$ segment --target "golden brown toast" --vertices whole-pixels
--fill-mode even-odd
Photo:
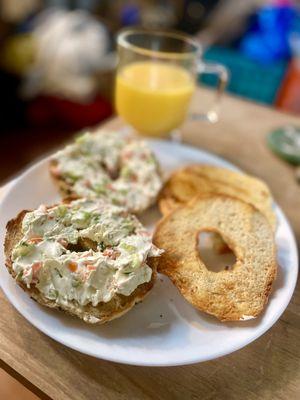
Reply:
[[[249,175],[227,169],[209,165],[194,165],[187,166],[174,172],[169,179],[161,192],[159,199],[159,206],[163,215],[166,215],[177,207],[189,201],[197,195],[206,194],[223,194],[235,197],[253,205],[266,216],[274,231],[276,228],[276,218],[272,208],[272,197],[266,184],[260,180]]]
[[[265,216],[251,205],[233,197],[222,195],[208,195],[194,198],[190,203],[180,207],[164,218],[159,223],[154,234],[154,244],[165,251],[161,256],[158,262],[158,271],[169,277],[187,301],[200,310],[213,315],[222,321],[237,321],[258,316],[262,311],[268,299],[273,282],[276,276],[277,266],[273,231]],[[216,273],[207,269],[199,254],[198,245],[199,233],[203,231],[215,232],[221,235],[236,257],[236,262],[231,270],[226,270]]]

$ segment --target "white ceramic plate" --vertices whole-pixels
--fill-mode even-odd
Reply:
[[[145,300],[123,317],[105,325],[90,326],[76,319],[40,306],[32,300],[18,287],[5,268],[3,256],[1,253],[0,274],[1,286],[7,297],[19,312],[36,327],[47,335],[61,343],[83,353],[100,358],[128,364],[155,366],[168,366],[194,363],[216,358],[242,348],[260,336],[272,326],[284,311],[290,300],[296,283],[298,266],[297,251],[294,237],[288,222],[280,209],[275,206],[279,224],[276,236],[278,251],[279,272],[270,300],[263,315],[254,320],[235,323],[220,323],[214,318],[197,311],[179,295],[176,289],[167,278],[160,276],[154,288]],[[57,190],[48,174],[48,160],[46,159],[33,166],[18,178],[10,186],[0,205],[0,238],[4,240],[6,222],[17,214],[20,210],[33,208],[42,203],[53,204],[59,199]],[[194,162],[213,164],[225,167],[234,168],[231,164],[209,153],[179,144],[163,141],[149,141],[161,164],[163,171],[168,172],[185,164]],[[158,211],[152,210],[143,218],[149,227],[159,218]]]

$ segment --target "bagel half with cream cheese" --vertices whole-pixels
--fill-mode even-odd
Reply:
[[[162,252],[152,244],[151,237],[146,230],[137,219],[122,208],[99,201],[81,199],[65,204],[61,204],[50,207],[41,206],[33,211],[23,211],[14,219],[8,222],[5,243],[6,266],[9,272],[20,286],[35,300],[45,306],[62,310],[89,323],[104,323],[120,316],[132,308],[134,304],[142,300],[152,287],[156,276],[156,259]],[[153,258],[150,268],[149,258]]]
[[[50,163],[50,173],[58,185],[63,197],[82,198],[99,198],[116,205],[124,206],[129,212],[139,213],[145,210],[155,203],[158,194],[162,186],[162,181],[157,161],[149,146],[143,141],[137,139],[120,131],[99,130],[92,133],[87,132],[78,137],[74,142],[52,156]]]

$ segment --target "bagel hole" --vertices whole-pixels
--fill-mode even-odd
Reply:
[[[198,236],[198,249],[199,255],[208,270],[214,272],[218,272],[226,270],[232,270],[233,266],[236,262],[236,256],[229,247],[223,237],[219,233],[215,232],[205,231],[201,231]]]

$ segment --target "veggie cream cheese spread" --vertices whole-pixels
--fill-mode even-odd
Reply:
[[[152,270],[147,264],[147,257],[158,257],[162,252],[152,244],[151,237],[138,220],[120,207],[105,203],[101,201],[81,199],[69,203],[48,208],[41,206],[36,210],[26,213],[22,223],[22,230],[23,236],[12,252],[13,269],[18,279],[29,288],[33,285],[47,298],[63,305],[75,300],[81,306],[91,303],[94,307],[100,302],[109,302],[116,293],[128,296],[140,285],[151,280]]]
[[[114,204],[123,206],[130,211],[139,212],[144,210],[153,204],[162,185],[162,181],[158,169],[158,164],[151,150],[145,142],[133,138],[119,131],[102,131],[92,133],[88,132],[77,138],[75,142],[55,154],[52,159],[51,172],[55,177],[64,181],[69,189],[71,194],[79,197],[94,198],[92,197],[102,198]]]

